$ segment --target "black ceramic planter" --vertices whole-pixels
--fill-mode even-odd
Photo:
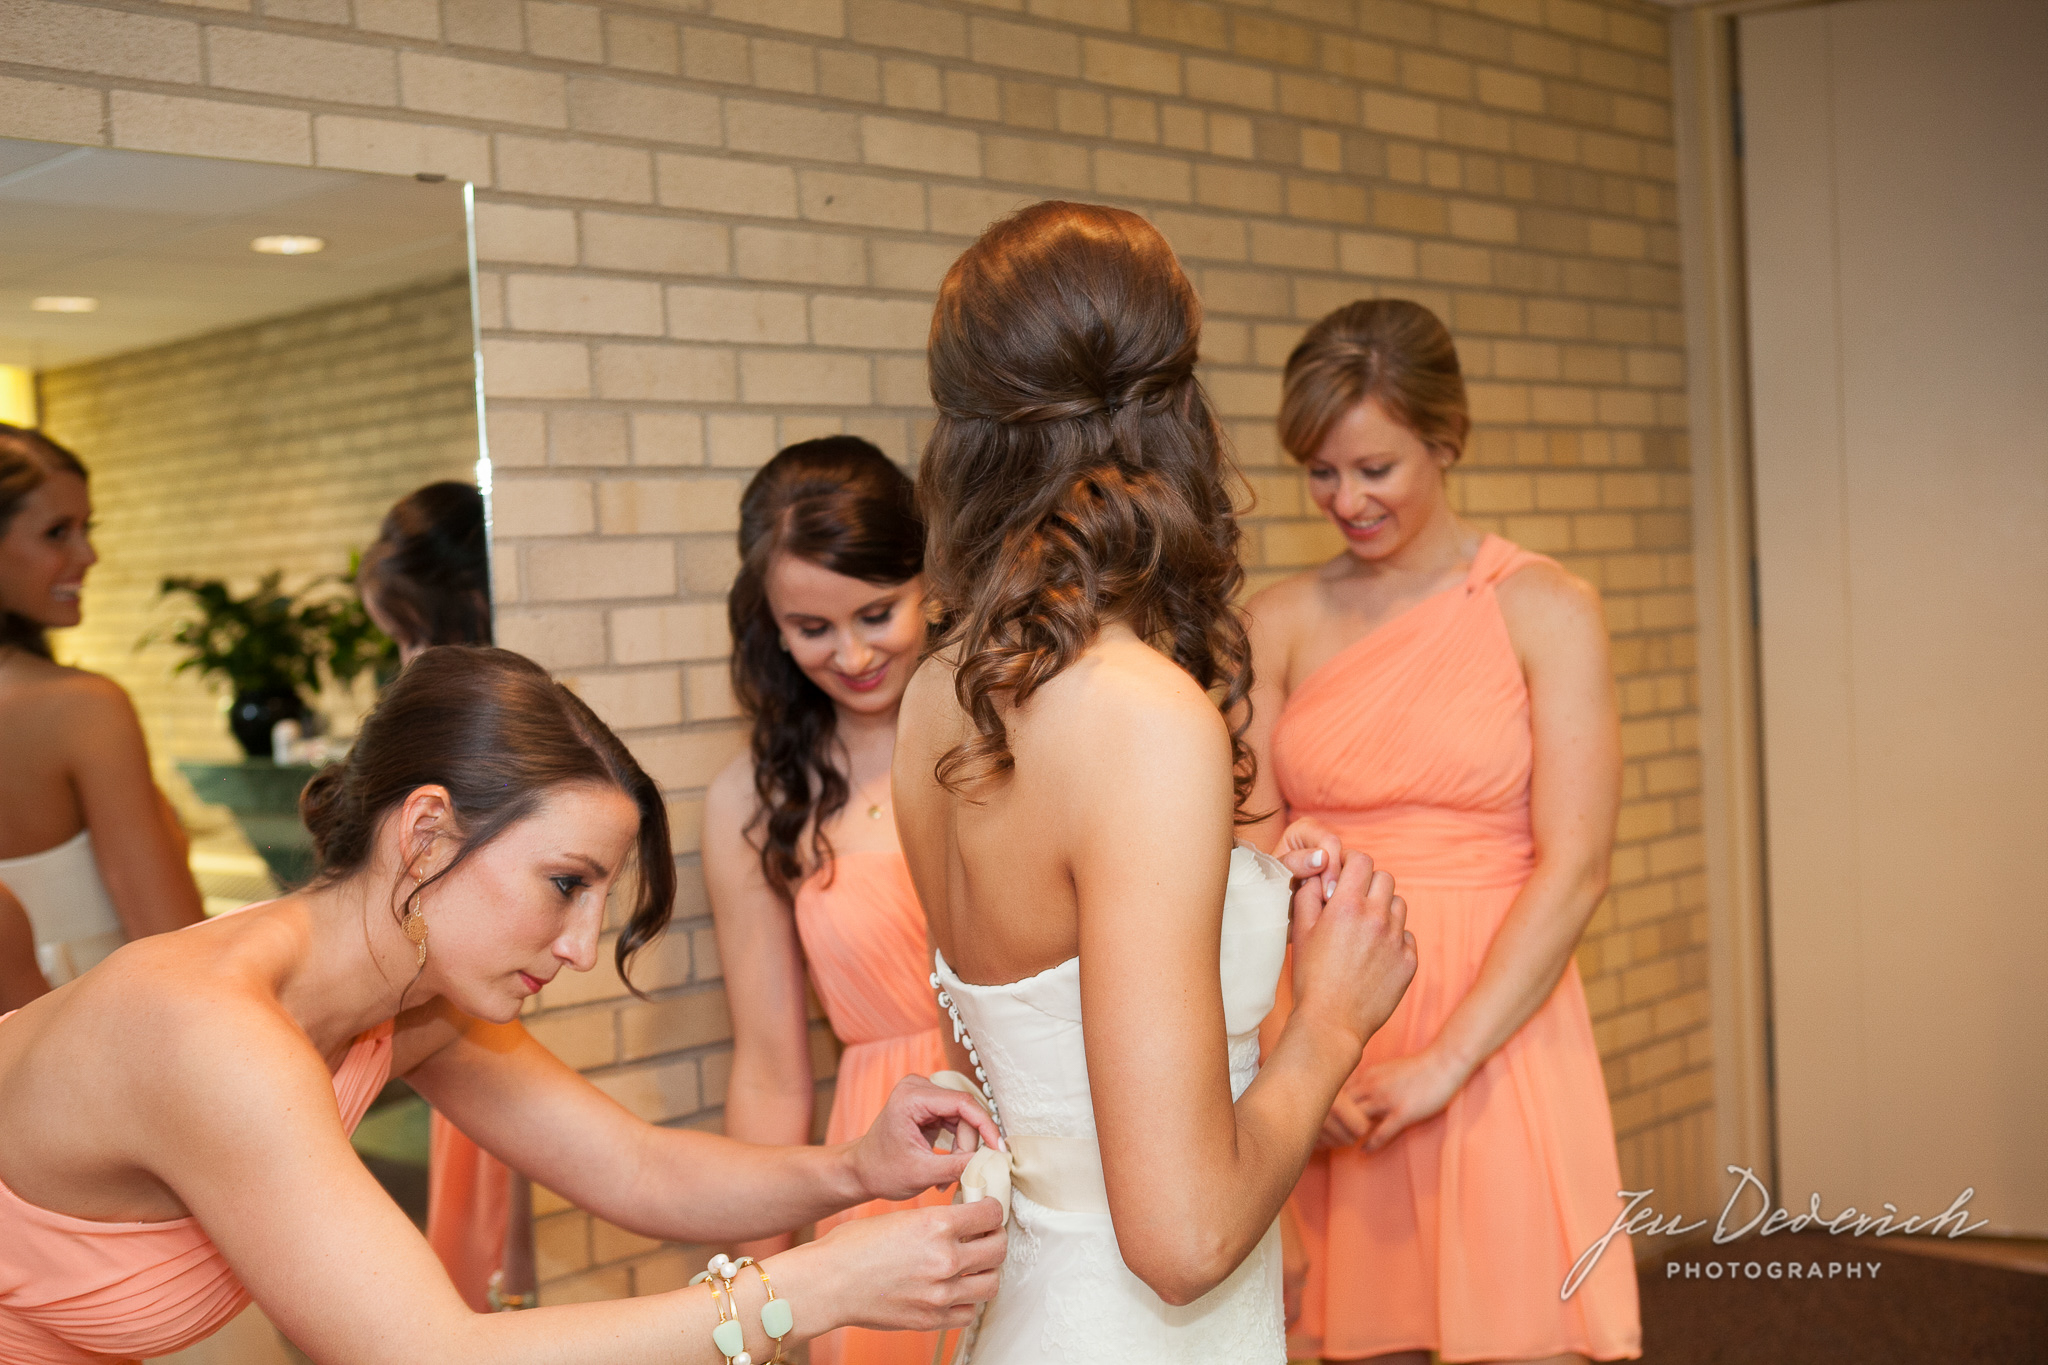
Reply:
[[[283,691],[236,693],[229,711],[230,729],[247,754],[253,758],[270,758],[272,754],[271,730],[279,720],[302,720],[307,712],[303,700],[295,691]]]

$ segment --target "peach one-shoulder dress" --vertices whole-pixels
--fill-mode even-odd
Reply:
[[[896,1083],[906,1075],[928,1075],[948,1066],[932,990],[925,918],[902,854],[892,849],[843,852],[800,884],[794,897],[796,924],[812,980],[833,1032],[843,1044],[824,1141],[830,1145],[859,1138],[879,1115]],[[930,1365],[938,1333],[880,1332],[847,1327],[814,1340],[810,1346],[811,1365]],[[935,1189],[910,1202],[871,1201],[819,1221],[819,1235],[845,1221],[910,1207],[950,1202],[949,1192]]]
[[[1426,1348],[1447,1362],[1538,1358],[1570,1352],[1605,1360],[1641,1354],[1634,1258],[1620,1236],[1569,1300],[1559,1292],[1577,1257],[1606,1231],[1623,1204],[1610,1109],[1581,980],[1570,962],[1549,999],[1475,1072],[1442,1113],[1409,1129],[1376,1154],[1354,1147],[1317,1153],[1293,1196],[1313,1264],[1294,1343],[1336,1360]],[[1543,558],[1489,534],[1462,585],[1428,597],[1344,649],[1295,687],[1272,731],[1271,760],[1290,818],[1316,817],[1393,874],[1418,948],[1418,968],[1406,996],[1367,1047],[1361,1067],[1423,1051],[1473,985],[1495,934],[1536,862],[1529,807],[1533,746],[1528,688],[1494,593],[1503,578]]]
[[[10,1365],[93,1365],[173,1354],[217,1332],[247,1306],[251,1298],[193,1216],[161,1222],[100,1222],[59,1214],[25,1202],[0,1183],[0,1360]],[[393,1025],[388,1021],[357,1037],[332,1080],[341,1122],[351,1134],[389,1077]]]

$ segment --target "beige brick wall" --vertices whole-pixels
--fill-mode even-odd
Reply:
[[[13,65],[0,79],[0,133],[405,173],[434,170],[477,181],[489,432],[497,467],[502,638],[577,680],[668,786],[686,863],[692,863],[703,783],[741,739],[722,677],[735,488],[780,442],[850,430],[909,460],[925,427],[922,322],[945,265],[992,216],[1049,194],[1116,200],[1152,216],[1179,249],[1209,308],[1206,373],[1258,492],[1250,552],[1258,581],[1334,551],[1271,435],[1281,359],[1309,320],[1359,295],[1404,294],[1436,307],[1454,326],[1473,382],[1477,435],[1456,495],[1474,520],[1560,558],[1606,593],[1626,726],[1627,792],[1613,886],[1581,948],[1630,1184],[1656,1184],[1666,1205],[1705,1207],[1710,1087],[1673,155],[1663,14],[1644,0],[674,0],[591,4],[458,0],[205,0],[200,5],[0,0]],[[601,979],[556,987],[534,1027],[639,1112],[661,1122],[715,1124],[727,1053],[717,969],[698,881],[686,866],[676,934],[649,975],[659,1003],[637,1006]],[[672,1284],[681,1258],[562,1210],[543,1220],[544,1273],[561,1299]]]
[[[224,578],[244,592],[265,572],[282,569],[287,590],[347,569],[351,552],[367,547],[392,502],[436,479],[473,480],[477,451],[472,324],[467,282],[457,277],[270,319],[94,362],[43,372],[38,378],[46,427],[91,469],[100,562],[89,575],[83,625],[54,639],[58,657],[118,678],[136,702],[159,769],[176,791],[170,764],[180,758],[235,759],[241,752],[225,727],[225,689],[172,671],[182,652],[162,641],[138,651],[137,641],[180,615],[184,599],[159,600],[157,586],[167,574]],[[370,695],[366,677],[351,695],[332,693],[321,702],[345,731]]]

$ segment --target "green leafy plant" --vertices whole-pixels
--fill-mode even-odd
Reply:
[[[250,594],[237,597],[223,580],[176,576],[162,579],[161,595],[183,594],[197,610],[164,632],[152,632],[139,643],[165,638],[186,652],[173,671],[223,681],[236,695],[290,692],[302,696],[319,691],[323,672],[345,687],[368,669],[381,681],[396,671],[397,647],[371,621],[353,589],[357,560],[353,556],[349,575],[318,579],[296,594],[283,591],[281,571],[265,575]]]

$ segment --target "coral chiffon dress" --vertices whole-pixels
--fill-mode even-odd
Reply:
[[[813,982],[833,1031],[843,1044],[824,1141],[831,1145],[860,1137],[880,1113],[896,1083],[906,1075],[928,1075],[948,1066],[929,980],[930,964],[925,918],[902,855],[893,849],[844,852],[800,884],[794,897],[796,924]],[[930,1365],[938,1333],[883,1333],[848,1327],[814,1340],[810,1346],[811,1365]],[[934,1189],[908,1202],[872,1201],[819,1221],[820,1235],[842,1222],[904,1208],[950,1202],[950,1192]]]
[[[250,1297],[194,1216],[161,1222],[99,1222],[56,1213],[25,1202],[0,1183],[0,1360],[10,1365],[92,1365],[173,1354],[215,1333],[249,1305]],[[393,1029],[389,1021],[357,1037],[332,1080],[341,1122],[351,1134],[389,1077]]]
[[[489,1278],[501,1268],[510,1214],[510,1170],[436,1111],[430,1113],[428,1206],[426,1236],[461,1297],[475,1312],[489,1312]]]
[[[1604,1360],[1641,1354],[1636,1285],[1627,1237],[1619,1237],[1568,1300],[1559,1293],[1575,1261],[1614,1221],[1620,1184],[1611,1112],[1577,967],[1569,962],[1548,1000],[1468,1081],[1444,1110],[1370,1155],[1359,1146],[1317,1153],[1293,1197],[1313,1263],[1294,1346],[1342,1360],[1407,1349],[1433,1349],[1446,1361],[1534,1359],[1571,1351]],[[1473,985],[1496,932],[1536,862],[1529,810],[1533,742],[1528,688],[1494,593],[1502,579],[1543,558],[1488,535],[1463,585],[1428,597],[1338,653],[1295,687],[1273,729],[1271,760],[1290,818],[1317,817],[1393,874],[1418,948],[1419,966],[1407,995],[1366,1048],[1362,1067],[1423,1051]]]

